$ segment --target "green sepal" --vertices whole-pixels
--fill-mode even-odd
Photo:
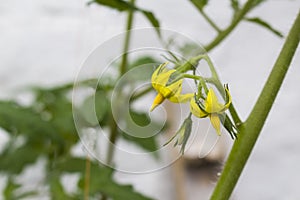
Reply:
[[[224,114],[218,114],[218,116],[220,120],[221,121],[223,126],[228,132],[233,140],[237,138],[238,130],[237,128],[231,120],[228,115],[223,113]]]
[[[174,146],[179,145],[181,145],[181,148],[180,153],[183,154],[184,154],[185,148],[186,145],[191,133],[192,129],[192,125],[191,112],[189,115],[184,121],[177,132],[175,134],[169,141],[164,144],[164,146],[165,146],[175,139],[177,136],[177,139],[175,143],[174,142]]]
[[[169,86],[173,84],[183,78],[184,75],[181,73],[177,71],[176,71],[172,73],[169,78],[167,84],[166,82],[166,86]]]

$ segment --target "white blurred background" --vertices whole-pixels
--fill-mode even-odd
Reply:
[[[31,85],[51,86],[73,80],[81,65],[90,52],[100,44],[115,35],[124,31],[125,14],[96,5],[86,6],[87,1],[79,0],[12,0],[8,1],[0,0],[0,99],[18,96],[18,89]],[[233,199],[251,200],[256,199],[274,199],[287,200],[300,199],[300,193],[298,186],[300,179],[300,133],[298,129],[300,104],[300,93],[298,87],[300,83],[300,50],[298,49],[291,66],[259,139],[234,192]],[[223,81],[229,83],[235,106],[239,112],[242,119],[246,119],[260,92],[284,41],[265,29],[243,21],[232,33],[229,37],[209,54],[217,67]],[[161,23],[161,27],[173,30],[185,34],[198,41],[206,44],[214,37],[215,33],[198,13],[188,0],[176,0],[153,1],[137,0],[138,5],[154,12]],[[133,183],[138,190],[158,199],[174,199],[174,190],[169,168],[154,173],[142,175],[135,175],[117,174],[116,178],[123,182]],[[286,35],[300,8],[300,0],[269,0],[248,15],[254,17],[261,17]],[[230,21],[231,14],[230,1],[219,1],[213,0],[207,8],[207,12],[221,27],[225,27]],[[137,14],[134,23],[135,27],[148,27],[149,24],[142,15]],[[188,195],[190,200],[199,198],[195,192]],[[208,187],[208,194],[213,186],[211,182]],[[207,194],[203,194],[205,200]]]

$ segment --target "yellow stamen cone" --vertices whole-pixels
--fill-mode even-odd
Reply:
[[[152,111],[165,100],[164,96],[160,93],[158,93],[154,100],[152,105],[150,109],[150,111]]]

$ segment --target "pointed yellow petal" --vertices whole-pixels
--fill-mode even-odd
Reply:
[[[157,82],[157,78],[158,80],[160,76],[165,73],[169,71],[166,67],[166,65],[169,63],[167,62],[162,64],[153,72],[151,79],[151,82]]]
[[[166,69],[165,68],[168,63],[167,61],[166,63],[164,63],[158,66],[158,68],[154,71],[152,75],[151,82],[154,82],[154,78],[155,80],[159,74],[166,71]]]
[[[220,120],[217,114],[210,114],[210,119],[211,123],[217,132],[218,135],[221,135],[221,133]]]
[[[163,94],[158,93],[154,100],[152,105],[150,109],[150,111],[152,111],[166,99],[161,95]]]
[[[152,79],[152,85],[155,90],[159,91],[161,89],[159,88],[165,87],[166,83],[168,82],[169,78],[171,75],[175,70],[168,70],[170,71],[163,72],[159,74],[159,75]]]
[[[206,113],[202,110],[200,108],[197,103],[196,104],[195,98],[191,98],[190,105],[190,109],[193,115],[194,115],[199,118],[202,118],[207,117],[207,113]]]
[[[179,96],[182,90],[182,86],[183,80],[182,79],[178,81],[169,86],[169,87],[173,92],[174,90],[174,95],[175,95]]]
[[[205,110],[209,113],[216,113],[221,112],[224,108],[225,106],[219,103],[218,100],[218,99],[215,93],[211,87],[208,92],[206,101],[205,106]]]

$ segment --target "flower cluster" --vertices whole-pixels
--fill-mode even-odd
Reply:
[[[207,88],[205,81],[200,81],[204,79],[199,76],[194,75],[194,76],[186,74],[177,69],[170,69],[166,68],[167,63],[163,63],[157,68],[152,75],[151,81],[153,88],[157,91],[157,95],[154,100],[150,111],[152,111],[166,99],[174,103],[179,103],[190,102],[190,111],[195,117],[200,118],[204,118],[209,117],[212,125],[216,131],[219,136],[221,133],[221,124],[225,127],[227,131],[231,134],[232,138],[236,138],[236,129],[230,119],[225,112],[230,106],[232,102],[232,99],[227,85],[224,86],[224,103],[221,103],[218,99],[216,94],[213,88]],[[183,140],[187,140],[191,130],[191,113],[188,118],[184,121],[180,129],[171,140],[178,136],[176,144],[182,145],[183,147],[182,142]],[[198,90],[196,93],[192,93],[182,94],[182,87],[183,79],[187,77],[199,80]],[[183,130],[185,127],[189,127],[189,131]]]

